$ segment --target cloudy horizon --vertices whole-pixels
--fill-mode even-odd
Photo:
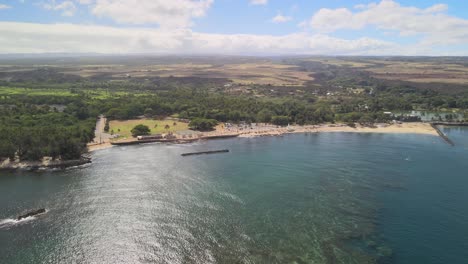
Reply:
[[[402,1],[390,0],[372,1],[358,0],[329,2],[300,0],[294,1],[264,0],[171,0],[39,0],[0,0],[0,54],[66,53],[131,54],[184,55],[212,54],[217,55],[378,55],[391,56],[395,55],[422,56],[468,56],[468,14],[459,9],[468,5],[454,1],[427,1],[424,5],[416,1]]]

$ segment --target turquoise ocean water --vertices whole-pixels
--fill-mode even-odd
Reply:
[[[468,256],[468,130],[461,128],[443,128],[455,142],[456,147],[450,147],[437,137],[421,135],[364,134],[342,133],[301,134],[276,137],[211,141],[187,145],[172,145],[154,144],[106,149],[93,153],[93,164],[64,171],[0,173],[0,263],[327,263],[466,264]],[[43,207],[49,209],[46,215],[18,222],[12,218],[25,211]],[[232,150],[228,154],[182,157],[180,153],[225,148]]]

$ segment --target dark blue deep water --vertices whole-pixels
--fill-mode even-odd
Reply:
[[[219,140],[186,145],[172,145],[154,144],[106,149],[93,153],[93,164],[64,171],[0,173],[0,263],[329,263],[468,264],[468,130],[460,128],[443,128],[457,145],[452,148],[437,137],[422,135],[331,133],[290,135],[282,137]],[[45,215],[19,222],[13,220],[20,212],[43,207],[49,209]],[[217,155],[181,157],[180,153],[229,148],[231,153]]]
[[[402,176],[404,190],[383,192],[381,196],[383,208],[380,213],[380,224],[378,229],[385,237],[395,253],[395,263],[409,264],[414,263],[468,263],[468,133],[468,128],[444,128],[443,130],[457,145],[453,148],[445,146],[439,142],[430,147],[422,143],[407,155],[411,161]]]

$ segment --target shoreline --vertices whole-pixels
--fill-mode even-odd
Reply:
[[[7,159],[0,162],[0,171],[36,171],[52,169],[64,169],[83,165],[91,163],[91,158],[83,157],[81,159],[73,160],[52,160],[49,158],[45,158],[41,161],[11,161]]]
[[[96,143],[91,143],[87,145],[88,151],[88,153],[90,153],[98,150],[105,149],[113,147],[112,146],[110,142],[106,142],[104,143],[100,143],[102,144]]]
[[[138,142],[137,140],[109,142],[98,144],[88,144],[88,152],[92,152],[113,147],[113,143],[125,145],[152,143],[160,142],[165,143],[174,143],[181,144],[201,140],[210,140],[229,137],[250,138],[270,136],[281,136],[287,134],[314,133],[369,133],[392,134],[421,134],[426,135],[439,136],[436,130],[432,127],[430,123],[415,122],[413,123],[391,124],[376,124],[375,127],[363,126],[356,124],[355,128],[349,126],[345,124],[331,124],[311,125],[301,126],[295,125],[287,127],[279,127],[267,124],[255,126],[254,128],[245,128],[227,129],[223,127],[217,127],[215,131],[203,133],[200,137],[188,140],[183,138],[178,138],[171,141],[158,141]]]
[[[305,126],[292,126],[281,128],[274,128],[270,127],[265,129],[258,129],[251,131],[241,132],[239,137],[248,138],[267,136],[280,136],[285,134],[308,133],[328,133],[332,132],[337,133],[369,133],[392,134],[420,134],[438,136],[437,131],[428,123],[417,122],[415,123],[389,124],[376,124],[375,127],[364,126],[358,125],[354,128],[344,124],[309,125]]]
[[[202,140],[209,140],[234,137],[245,138],[250,138],[274,136],[280,136],[289,134],[312,133],[369,133],[392,134],[414,134],[429,135],[438,137],[440,136],[434,127],[430,123],[416,122],[414,123],[390,124],[377,124],[373,127],[364,126],[358,125],[354,128],[344,124],[329,124],[315,125],[279,127],[267,124],[257,125],[250,127],[242,126],[231,127],[227,129],[222,126],[218,126],[215,131],[202,133],[198,138],[194,138],[189,140],[181,138],[162,142],[180,144]],[[0,162],[0,170],[28,170],[33,171],[45,169],[67,168],[91,163],[91,159],[83,157],[81,160],[75,160],[65,161],[45,159],[42,161],[11,162],[7,160]],[[107,142],[99,144],[93,143],[88,144],[88,153],[113,147],[115,142]],[[129,144],[127,145],[135,144],[154,143],[159,141],[149,142],[139,142],[135,140],[129,141],[121,141],[122,145]]]

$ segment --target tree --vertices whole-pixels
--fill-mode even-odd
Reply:
[[[131,131],[133,137],[148,135],[149,135],[151,131],[149,127],[145,125],[141,124],[135,126]]]
[[[109,119],[106,119],[105,125],[104,128],[104,132],[108,133],[110,128]]]
[[[152,117],[154,114],[154,112],[152,108],[146,108],[144,111],[144,115],[147,117]]]
[[[13,161],[14,159],[16,150],[15,147],[12,142],[9,142],[9,140],[0,140],[0,161],[2,157],[8,158]]]
[[[289,120],[288,116],[273,116],[272,118],[272,122],[274,125],[283,126],[287,126],[289,124]]]
[[[359,123],[362,125],[370,125],[374,123],[374,119],[369,115],[366,114],[366,115],[361,116],[359,120]]]
[[[195,130],[206,131],[213,130],[218,123],[219,122],[213,119],[197,118],[195,119],[193,119],[189,124],[189,128]]]
[[[271,121],[273,114],[270,110],[266,109],[262,109],[257,115],[257,122],[263,123],[267,123],[271,122]]]

